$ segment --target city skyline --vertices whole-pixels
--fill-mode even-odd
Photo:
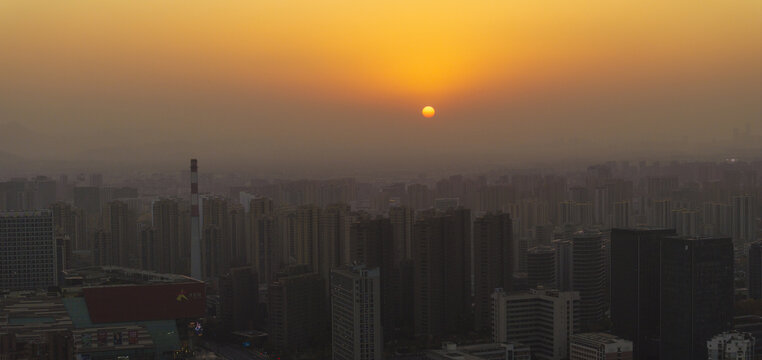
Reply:
[[[759,0],[647,1],[340,0],[237,1],[181,0],[131,1],[74,0],[59,2],[0,0],[0,358],[11,360],[191,359],[270,360],[677,360],[762,359],[762,4]]]

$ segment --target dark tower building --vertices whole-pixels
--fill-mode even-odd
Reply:
[[[259,274],[260,282],[268,282],[272,280],[274,276],[280,268],[282,263],[284,250],[284,245],[283,241],[277,241],[276,232],[277,226],[276,217],[272,200],[265,198],[255,198],[250,201],[249,226],[249,260],[255,267]]]
[[[572,279],[572,291],[578,291],[580,295],[580,323],[582,330],[588,329],[604,318],[606,309],[605,298],[605,283],[606,279],[605,266],[605,259],[601,232],[586,232],[573,235],[572,244],[572,259],[571,263]]]
[[[490,213],[475,219],[473,226],[474,276],[474,327],[477,332],[489,332],[491,328],[492,301],[491,296],[495,288],[511,289],[513,275],[512,252],[513,244],[511,216],[507,213]]]
[[[310,265],[293,265],[276,275],[276,280],[268,285],[268,341],[276,347],[283,349],[296,350],[308,348],[317,344],[320,336],[325,333],[324,325],[326,317],[323,302],[323,281],[320,275],[311,271]]]
[[[242,266],[247,264],[246,224],[247,222],[245,210],[242,205],[235,203],[230,206],[228,217],[229,221],[229,230],[228,235],[230,239],[230,248],[229,266]]]
[[[209,279],[224,274],[220,260],[223,257],[220,255],[221,247],[221,232],[218,226],[213,224],[210,224],[204,227],[201,244],[202,245],[201,252],[202,279]]]
[[[159,246],[156,240],[156,231],[151,227],[144,227],[138,230],[138,249],[140,261],[140,268],[144,270],[157,271],[156,269],[159,267],[159,263],[157,255]]]
[[[633,359],[658,359],[660,335],[659,331],[660,321],[659,302],[660,296],[660,269],[661,265],[660,248],[662,238],[675,235],[675,230],[661,229],[657,230],[611,229],[611,318],[613,325],[613,332],[616,336],[633,341]]]
[[[734,292],[733,283],[733,245],[730,238],[688,238],[668,237],[661,242],[661,298],[660,323],[661,344],[660,359],[687,360],[707,358],[707,341],[717,334],[732,328]]]
[[[258,276],[253,267],[245,266],[231,268],[229,272],[220,278],[220,295],[221,315],[222,321],[226,328],[232,330],[244,330],[254,328],[258,311],[259,302],[258,285]]]
[[[152,246],[155,250],[153,255],[155,263],[152,269],[159,272],[166,273],[172,272],[177,273],[181,273],[181,267],[180,250],[181,246],[180,239],[180,226],[179,205],[176,200],[168,199],[161,199],[154,202],[152,208],[152,219],[155,245]]]
[[[139,267],[139,260],[137,256],[137,222],[135,213],[129,209],[127,204],[121,201],[113,201],[108,203],[104,221],[104,225],[111,235],[111,256],[110,265],[116,265],[126,267]]]
[[[390,338],[395,328],[401,327],[403,299],[401,283],[401,261],[396,261],[393,226],[389,218],[381,218],[371,219],[366,217],[353,222],[350,229],[350,245],[352,262],[366,264],[368,268],[379,268],[380,272],[381,307],[383,329],[386,334],[384,338]]]
[[[473,323],[470,317],[470,209],[451,209],[444,213],[429,212],[422,214],[422,218],[415,222],[413,232],[414,286],[415,333],[423,335],[439,335],[459,332]]]
[[[527,279],[529,287],[532,288],[539,286],[550,289],[556,289],[556,249],[550,246],[537,246],[529,249],[527,253]]]
[[[762,241],[757,241],[750,245],[748,257],[748,283],[749,297],[757,300],[762,299]]]
[[[204,260],[205,255],[207,258],[212,255],[203,253],[204,252],[214,251],[214,257],[211,261],[215,262],[215,266],[211,268],[213,273],[204,273],[204,276],[217,276],[222,275],[227,272],[230,266],[232,254],[232,244],[229,231],[230,227],[228,205],[228,201],[224,198],[217,196],[206,197],[202,201],[202,247],[203,251],[201,255],[204,266],[208,266],[209,260]]]

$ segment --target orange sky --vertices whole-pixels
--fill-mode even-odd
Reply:
[[[202,124],[217,120],[229,131],[221,136],[256,130],[273,137],[307,128],[347,129],[332,139],[348,142],[358,121],[373,128],[393,127],[388,134],[416,133],[422,105],[433,104],[443,128],[434,136],[444,142],[476,123],[487,127],[487,139],[497,141],[505,119],[537,115],[531,129],[536,134],[553,127],[565,132],[574,127],[559,119],[569,116],[593,126],[608,123],[614,115],[670,118],[678,129],[695,120],[705,127],[723,122],[758,122],[762,55],[762,4],[759,0],[583,1],[421,1],[399,0],[369,1],[222,1],[23,1],[0,1],[0,122],[13,121],[63,131],[78,127],[172,129],[187,123],[198,124],[197,136],[210,128]],[[683,110],[695,105],[709,107],[701,118]],[[464,138],[483,142],[482,133],[471,132]],[[422,140],[414,134],[402,138],[412,144]],[[732,119],[716,119],[733,108]],[[523,129],[522,124],[512,123],[511,131]],[[668,98],[680,105],[672,110]],[[588,110],[603,102],[603,109]]]

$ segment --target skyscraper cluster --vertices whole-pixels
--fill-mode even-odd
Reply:
[[[210,330],[230,334],[253,329],[267,334],[264,346],[283,356],[330,353],[334,359],[380,359],[410,348],[436,348],[444,341],[483,343],[484,347],[458,347],[472,356],[479,351],[508,351],[505,346],[538,359],[595,358],[617,352],[638,359],[691,359],[709,356],[708,341],[734,328],[734,303],[741,298],[762,299],[762,247],[759,242],[759,164],[610,162],[563,174],[524,170],[473,176],[455,175],[433,180],[421,175],[413,181],[303,180],[254,180],[224,185],[200,170],[193,160],[190,173],[181,171],[175,191],[144,192],[163,188],[123,179],[118,186],[105,185],[114,179],[99,174],[55,180],[45,177],[0,182],[0,251],[3,287],[16,290],[56,286],[66,269],[96,265],[192,276],[206,282]]]

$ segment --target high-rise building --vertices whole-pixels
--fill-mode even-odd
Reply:
[[[752,334],[734,331],[730,331],[715,335],[706,344],[708,354],[707,359],[710,360],[750,360],[755,359],[754,355],[755,339]]]
[[[529,249],[527,255],[527,278],[529,287],[532,288],[539,286],[546,288],[556,288],[556,249],[549,246],[537,246]]]
[[[164,273],[182,273],[180,264],[184,262],[180,255],[181,249],[179,203],[173,199],[161,199],[154,202],[152,206],[152,226],[154,231],[155,241],[155,256],[157,268],[152,270]]]
[[[254,328],[259,305],[258,280],[258,276],[252,266],[232,267],[227,274],[223,275],[220,279],[220,317],[226,329],[235,330],[245,330]]]
[[[559,270],[569,272],[571,276],[571,290],[579,292],[580,300],[580,325],[583,330],[591,327],[604,318],[606,309],[605,297],[606,287],[606,267],[603,238],[601,232],[584,232],[573,235],[571,246],[571,268]]]
[[[648,222],[650,226],[661,228],[669,228],[673,227],[671,214],[672,208],[672,204],[670,200],[666,199],[664,200],[657,200],[653,201],[650,208],[650,212],[648,218]]]
[[[143,227],[138,230],[138,248],[140,268],[144,270],[154,271],[162,265],[159,262],[157,255],[160,251],[158,242],[156,240],[156,230],[149,226]]]
[[[293,235],[291,240],[293,244],[292,247],[292,255],[298,264],[310,264],[313,270],[320,274],[319,264],[318,260],[319,256],[317,249],[319,241],[319,231],[320,215],[321,209],[314,205],[304,205],[297,208],[293,214]],[[328,278],[328,272],[322,274],[325,283]]]
[[[57,182],[45,176],[39,176],[34,179],[34,205],[36,209],[40,209],[47,208],[57,200]]]
[[[111,232],[100,229],[93,233],[92,245],[93,247],[93,263],[98,266],[113,265],[112,256],[113,251],[112,247]]]
[[[684,208],[678,209],[672,210],[671,215],[671,222],[672,226],[680,236],[699,236],[701,233],[699,225],[699,211]]]
[[[230,236],[230,228],[229,205],[227,199],[219,196],[207,196],[202,199],[201,214],[202,234],[202,262],[206,265],[213,261],[216,265],[209,269],[213,272],[207,272],[205,276],[218,276],[228,272],[233,254],[232,243]],[[214,259],[209,258],[213,253]],[[203,259],[206,255],[206,260]]]
[[[220,264],[221,260],[223,257],[220,253],[222,250],[222,231],[216,224],[209,224],[203,228],[201,243],[201,271],[203,279],[209,279],[224,274],[223,264]]]
[[[325,208],[319,213],[318,220],[318,240],[317,245],[312,249],[313,253],[313,265],[317,270],[323,279],[326,287],[324,292],[327,301],[330,294],[330,279],[331,269],[349,263],[350,259],[350,232],[351,218],[349,205],[344,204],[334,204]]]
[[[572,285],[572,261],[573,257],[572,246],[572,241],[569,239],[559,239],[551,242],[556,251],[555,272],[556,288],[562,291],[571,291]]]
[[[380,272],[378,268],[367,269],[363,264],[338,268],[331,271],[332,346],[333,360],[381,360],[383,355],[383,341],[381,323],[381,286]]]
[[[741,195],[732,197],[732,202],[731,229],[731,233],[733,240],[737,244],[745,244],[756,240],[755,211],[755,202],[753,196],[749,195]]]
[[[81,209],[76,208],[69,204],[62,202],[51,203],[49,207],[52,213],[56,235],[68,236],[72,242],[72,248],[76,250],[84,250],[90,248],[87,238],[87,219],[84,213]]]
[[[634,346],[634,359],[657,359],[659,355],[660,321],[660,281],[661,258],[660,251],[662,238],[675,235],[674,230],[660,229],[649,230],[633,229],[611,229],[611,302],[610,311],[614,334],[632,341]]]
[[[189,220],[190,248],[190,273],[193,278],[201,279],[203,275],[202,269],[201,250],[201,230],[199,205],[198,182],[198,174],[197,159],[190,159],[190,172],[191,196]]]
[[[731,217],[732,215],[731,206],[724,203],[708,202],[703,204],[702,219],[703,225],[702,234],[706,236],[718,237],[727,236],[731,236]]]
[[[111,239],[111,249],[109,265],[138,268],[140,265],[137,256],[137,222],[136,215],[133,211],[129,209],[126,203],[116,200],[107,204],[103,222],[104,228],[110,233]]]
[[[244,207],[236,202],[230,205],[228,216],[229,222],[228,236],[230,237],[230,253],[229,262],[231,267],[246,265],[248,263],[247,254],[247,249],[248,249],[246,236],[247,216]]]
[[[762,241],[757,241],[750,244],[748,255],[748,273],[747,271],[749,297],[758,300],[762,299]]]
[[[433,203],[433,198],[431,190],[425,185],[421,184],[409,184],[406,190],[407,194],[408,204],[413,210],[419,210],[426,209],[432,207]]]
[[[626,228],[631,226],[632,212],[631,205],[631,201],[622,201],[613,203],[613,216],[612,227],[621,228]]]
[[[381,310],[384,315],[382,324],[385,332],[390,335],[396,328],[401,327],[403,308],[411,302],[405,302],[405,297],[402,292],[402,284],[403,276],[402,271],[403,259],[398,259],[395,255],[395,248],[393,228],[389,218],[377,218],[373,219],[363,216],[353,222],[350,229],[350,238],[351,262],[365,265],[370,268],[379,268],[381,285]]]
[[[470,317],[471,241],[470,220],[470,209],[450,209],[444,213],[431,211],[415,222],[413,233],[414,285],[415,324],[414,328],[415,334],[436,335],[459,332],[473,323]]]
[[[296,350],[308,348],[318,343],[321,335],[326,333],[323,327],[325,323],[325,309],[323,303],[323,281],[320,275],[312,271],[309,265],[303,264],[291,266],[276,275],[276,279],[268,285],[268,341],[278,348]]]
[[[249,233],[250,238],[249,243],[249,260],[259,272],[259,279],[263,282],[270,282],[279,269],[284,259],[284,244],[277,235],[277,220],[272,200],[265,198],[255,198],[250,201],[249,224],[250,228]]]
[[[513,274],[513,237],[511,216],[506,213],[499,212],[495,213],[489,213],[475,219],[473,224],[474,292],[474,329],[480,332],[489,332],[491,325],[491,295],[496,288],[511,289]]]
[[[0,213],[0,289],[18,290],[27,289],[45,289],[58,284],[56,246],[52,213],[48,210],[37,210],[35,211],[16,211]]]
[[[89,185],[95,187],[99,187],[103,186],[103,178],[102,174],[98,173],[91,173],[89,177]]]
[[[647,180],[647,190],[648,196],[652,199],[660,200],[670,198],[673,191],[677,190],[678,186],[678,177],[649,177]]]
[[[566,358],[568,354],[570,336],[576,333],[579,301],[579,294],[575,292],[560,292],[556,290],[540,289],[532,289],[528,292],[512,293],[507,293],[498,288],[492,295],[493,303],[493,341],[501,343],[511,341],[520,343],[530,346],[533,357],[543,360],[558,360]]]
[[[614,335],[603,333],[583,333],[579,334],[575,334],[570,337],[570,347],[569,360],[598,360],[602,359],[609,360],[633,360],[633,343],[628,340],[620,338]]]
[[[691,238],[667,237],[661,243],[660,345],[660,359],[686,360],[707,358],[706,342],[714,335],[731,329],[734,296],[733,245],[730,238]]]
[[[393,254],[396,263],[412,257],[412,232],[414,216],[414,212],[410,207],[402,206],[397,206],[389,208],[389,217],[393,230]]]
[[[86,213],[91,214],[99,214],[101,210],[100,189],[97,187],[74,187],[74,206],[78,208],[83,209]]]

